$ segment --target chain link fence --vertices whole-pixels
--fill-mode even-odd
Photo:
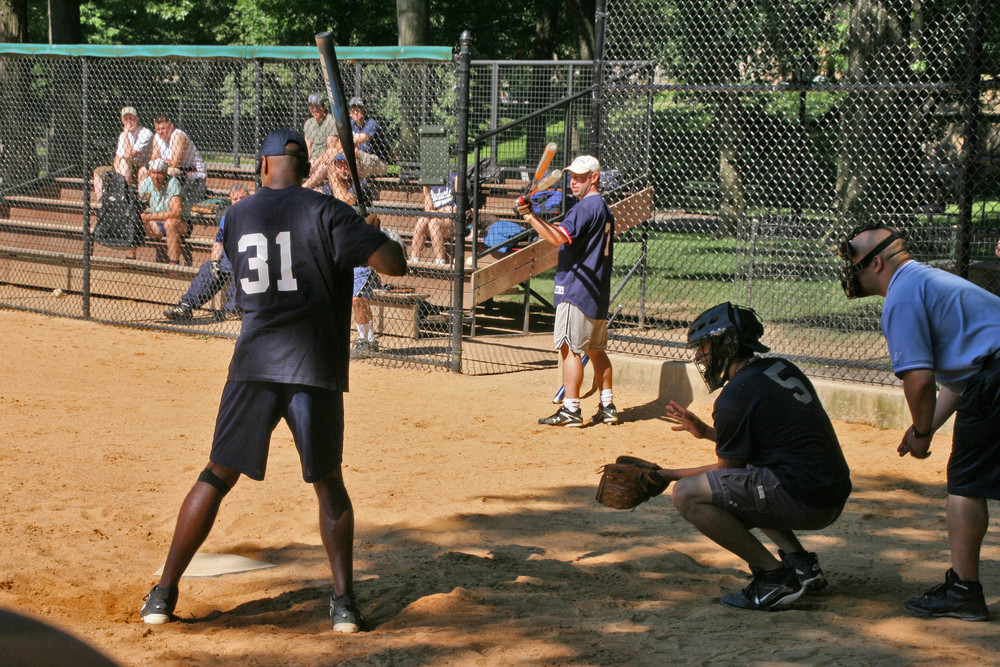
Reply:
[[[636,162],[656,190],[654,221],[618,240],[611,334],[614,350],[682,358],[687,324],[702,310],[726,299],[756,308],[766,323],[766,342],[777,352],[802,362],[813,375],[887,383],[894,382],[878,323],[881,298],[847,301],[839,287],[835,244],[856,224],[881,221],[902,228],[917,259],[964,275],[993,292],[1000,292],[1000,265],[994,253],[1000,233],[1000,22],[980,1],[891,3],[822,0],[794,2],[611,1],[607,3],[605,77],[609,80],[622,61],[647,60],[649,69],[603,88],[601,158],[610,163],[622,160],[624,152],[648,154]]]
[[[541,253],[511,207],[529,184],[547,144],[557,145],[547,172],[586,152],[598,154],[604,167],[602,186],[619,213],[615,276],[609,329],[613,351],[683,359],[686,326],[703,309],[728,299],[758,309],[767,325],[766,343],[819,376],[894,383],[878,324],[879,298],[847,302],[838,283],[836,243],[855,224],[881,221],[901,227],[918,259],[957,272],[994,291],[1000,291],[1000,266],[994,252],[1000,233],[1000,27],[979,0],[880,5],[865,0],[792,2],[598,1],[596,61],[455,61],[449,49],[429,49],[412,59],[374,58],[379,49],[358,49],[340,59],[348,96],[360,96],[380,126],[382,171],[366,177],[374,191],[371,208],[402,238],[412,262],[409,277],[386,280],[366,303],[378,345],[363,354],[384,363],[426,363],[471,372],[503,372],[553,363],[551,358],[481,358],[468,347],[485,334],[551,331],[552,278]],[[184,301],[211,256],[219,215],[234,184],[255,190],[255,150],[263,136],[277,126],[301,128],[311,115],[307,97],[324,89],[313,49],[244,49],[72,47],[58,53],[2,45],[0,60],[0,304],[124,324],[235,336],[240,324],[228,309],[226,285],[207,283],[212,294],[191,308],[191,318],[172,319],[164,312]],[[101,200],[94,191],[94,170],[111,165],[123,106],[134,106],[144,127],[163,114],[191,136],[205,164],[205,199],[192,203],[177,265],[172,265],[170,240],[147,235],[136,248],[94,243]],[[425,194],[445,183],[455,183],[456,210],[426,211]],[[542,203],[551,220],[566,210],[562,200]],[[418,223],[427,227],[425,238],[413,240]]]
[[[245,49],[146,49],[71,47],[57,53],[17,53],[17,45],[4,45],[14,52],[0,53],[0,301],[10,306],[129,325],[235,336],[240,326],[226,270],[220,280],[210,272],[218,229],[233,190],[256,191],[256,151],[263,137],[278,126],[301,129],[324,108],[309,105],[309,95],[325,92],[314,49],[259,49],[263,55],[244,58]],[[372,344],[359,345],[356,353],[374,358],[451,366],[454,356],[451,339],[454,272],[450,235],[444,251],[447,264],[435,264],[429,239],[425,248],[412,245],[414,228],[423,218],[454,223],[455,214],[425,211],[424,183],[446,183],[448,172],[456,170],[456,73],[450,48],[424,48],[413,58],[381,57],[398,49],[345,49],[342,72],[348,98],[361,97],[368,116],[379,124],[363,179],[372,192],[368,208],[380,215],[384,227],[397,232],[415,258],[408,277],[381,280],[369,297],[355,303],[355,322],[373,330]],[[182,160],[182,221],[176,232],[142,223],[122,200],[115,184],[129,182],[140,210],[157,211],[170,201],[170,175],[153,189],[140,184],[147,170],[134,168],[155,153],[161,126],[186,132],[199,157]],[[421,137],[434,134],[441,160],[429,165],[421,159]],[[312,146],[314,159],[327,148],[325,134],[335,134],[331,116]],[[316,186],[328,185],[336,176],[333,161],[317,170]],[[122,128],[125,108],[138,115],[138,127]],[[107,236],[102,219],[131,231]],[[121,141],[137,154],[115,157]]]

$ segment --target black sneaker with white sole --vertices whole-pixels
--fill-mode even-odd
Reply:
[[[144,599],[145,602],[141,608],[140,613],[142,619],[145,624],[163,624],[174,620],[173,612],[177,602],[178,592],[177,588],[162,588],[155,586]]]
[[[952,617],[967,621],[985,621],[988,617],[988,610],[985,600],[981,583],[977,581],[962,581],[952,569],[948,569],[945,582],[930,589],[924,595],[908,598],[905,602],[906,609],[923,618]]]
[[[334,630],[338,632],[349,633],[356,633],[363,629],[365,621],[352,594],[348,594],[332,596],[330,600],[330,614]]]
[[[193,309],[191,305],[185,302],[179,302],[178,304],[164,310],[163,313],[166,318],[172,320],[190,320],[193,316]]]
[[[786,607],[796,600],[805,592],[805,588],[800,581],[794,569],[784,565],[773,570],[765,571],[751,566],[751,571],[753,578],[750,584],[740,592],[726,594],[721,601],[723,605],[731,607],[752,610],[774,610]]]
[[[778,551],[782,563],[794,569],[801,582],[806,588],[808,593],[824,590],[828,585],[828,581],[818,562],[818,556],[813,552],[808,552],[804,550],[787,554],[780,550]]]
[[[613,403],[606,405],[600,404],[594,416],[590,419],[593,424],[605,423],[603,424],[614,425],[619,423],[619,419],[617,410],[614,404]]]
[[[541,425],[545,425],[569,427],[583,427],[581,410],[570,410],[563,406],[554,414],[546,418],[542,418],[537,421]]]

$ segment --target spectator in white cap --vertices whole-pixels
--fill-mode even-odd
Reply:
[[[137,112],[134,106],[125,106],[121,108],[120,117],[123,129],[118,137],[116,150],[110,167],[105,166],[95,169],[93,178],[96,199],[100,199],[103,188],[103,181],[105,174],[112,170],[123,176],[128,184],[134,187],[137,182],[137,173],[140,168],[145,166],[151,156],[153,137],[153,132],[140,124]]]
[[[556,308],[554,347],[560,351],[565,391],[563,405],[555,414],[538,420],[540,424],[569,427],[584,426],[580,404],[580,390],[583,378],[583,354],[588,354],[601,392],[597,412],[591,419],[592,423],[617,424],[619,420],[616,407],[613,402],[612,366],[605,352],[607,337],[607,321],[613,260],[614,217],[598,191],[601,165],[595,157],[584,155],[576,158],[568,168],[572,194],[580,200],[557,225],[536,217],[529,204],[519,206],[519,212],[541,237],[559,248],[557,269],[554,285],[554,301]]]
[[[181,184],[177,178],[168,174],[169,165],[164,159],[156,158],[149,163],[148,171],[149,177],[140,184],[139,193],[140,199],[148,199],[149,208],[140,214],[147,235],[155,239],[166,238],[168,260],[170,264],[179,264],[181,253],[181,242],[189,232],[187,221],[189,208],[184,201]]]

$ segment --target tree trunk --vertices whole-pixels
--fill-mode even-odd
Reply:
[[[595,38],[596,0],[569,0],[570,14],[575,24],[578,37],[579,60],[592,60],[594,56]]]
[[[34,137],[29,115],[25,110],[33,108],[30,102],[29,58],[20,56],[0,56],[0,190],[34,178],[38,175],[37,156],[34,149]],[[23,43],[27,38],[27,0],[0,0],[0,42]],[[0,217],[5,215],[0,209]]]
[[[400,157],[411,159],[419,154],[419,131],[423,94],[422,75],[423,67],[419,65],[402,65],[400,69],[401,87],[399,141],[398,150]],[[418,46],[427,44],[429,30],[427,4],[427,0],[396,0],[397,12],[398,46]]]
[[[848,43],[849,55],[847,83],[861,86],[876,85],[880,87],[852,93],[841,106],[840,121],[841,149],[837,178],[838,210],[843,228],[882,221],[897,225],[914,211],[914,187],[919,183],[919,144],[913,135],[910,121],[911,109],[919,110],[921,105],[911,92],[893,90],[892,85],[905,82],[910,77],[908,31],[904,21],[909,8],[893,3],[886,4],[869,0],[856,0],[851,8]]]
[[[80,0],[48,0],[49,38],[49,44],[82,44],[82,33],[80,17]]]

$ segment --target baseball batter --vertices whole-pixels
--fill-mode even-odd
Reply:
[[[353,509],[342,479],[343,392],[347,391],[353,267],[364,264],[389,275],[403,275],[407,270],[402,248],[358,216],[353,209],[333,197],[300,187],[309,170],[304,137],[292,130],[282,129],[273,132],[263,141],[258,158],[261,187],[253,196],[236,204],[228,211],[222,244],[233,268],[232,280],[237,287],[236,303],[245,315],[223,390],[209,462],[183,502],[160,582],[150,591],[140,612],[147,625],[173,620],[179,579],[211,529],[220,503],[242,474],[256,480],[264,479],[270,435],[280,419],[285,418],[299,452],[304,480],[314,485],[319,502],[321,535],[335,582],[329,609],[336,632],[358,632],[364,622],[353,593]]]
[[[661,469],[652,473],[666,483],[676,481],[671,498],[680,514],[706,536],[749,563],[753,581],[744,589],[722,597],[725,606],[753,610],[768,610],[786,607],[808,590],[819,590],[828,584],[815,553],[807,552],[793,531],[823,529],[838,518],[852,489],[849,470],[830,420],[809,380],[792,362],[778,357],[760,357],[770,349],[759,342],[764,329],[753,310],[726,302],[702,313],[688,329],[688,346],[696,349],[695,361],[710,391],[723,388],[714,405],[712,428],[674,400],[666,408],[667,416],[679,422],[672,430],[686,430],[696,437],[715,441],[717,462],[688,469]],[[778,559],[749,529],[758,528],[778,546]]]
[[[881,320],[894,372],[901,379],[912,422],[898,448],[899,455],[927,458],[934,432],[955,413],[952,448],[947,469],[947,497],[946,512],[952,567],[947,571],[944,583],[905,601],[906,608],[920,617],[954,617],[968,621],[985,621],[989,615],[979,577],[981,545],[990,522],[986,499],[1000,500],[1000,297],[948,272],[914,261],[898,229],[880,225],[854,229],[841,244],[840,255],[844,261],[842,285],[848,298],[880,295],[885,297]]]
[[[600,403],[591,423],[617,424],[619,420],[617,410],[613,402],[613,373],[611,363],[605,352],[607,340],[607,323],[614,244],[614,218],[599,191],[601,165],[595,157],[584,155],[576,158],[569,167],[571,191],[580,201],[568,212],[561,223],[553,224],[536,216],[528,203],[517,210],[542,238],[560,248],[554,286],[556,313],[554,333],[554,347],[560,351],[565,391],[563,403],[557,412],[546,418],[539,419],[539,424],[569,427],[583,427],[580,403],[580,390],[583,379],[583,354],[589,355],[601,394]]]

